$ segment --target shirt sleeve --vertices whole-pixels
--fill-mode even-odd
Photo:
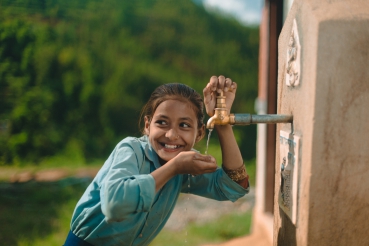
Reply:
[[[196,176],[192,176],[184,175],[182,187],[182,192],[189,193],[221,201],[229,200],[234,202],[249,192],[250,186],[246,189],[241,186],[235,182],[226,174],[222,168],[218,168],[215,172]]]
[[[100,192],[102,212],[106,217],[107,221],[121,221],[131,214],[139,212],[148,212],[150,209],[153,203],[155,195],[155,180],[151,174],[140,174],[139,169],[139,161],[141,161],[143,153],[141,148],[131,145],[127,143],[123,143],[117,148],[112,160],[112,163],[110,168],[102,183]]]

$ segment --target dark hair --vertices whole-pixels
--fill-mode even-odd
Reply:
[[[180,83],[170,83],[159,86],[155,89],[151,95],[148,101],[144,106],[141,111],[140,119],[139,124],[143,121],[145,116],[148,116],[151,120],[158,106],[163,102],[171,99],[183,101],[191,103],[195,112],[197,116],[198,126],[200,129],[203,125],[204,115],[203,106],[204,108],[202,97],[195,90],[188,86]],[[144,133],[144,130],[141,131]]]

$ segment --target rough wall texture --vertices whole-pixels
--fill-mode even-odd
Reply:
[[[278,114],[293,114],[294,122],[292,126],[288,124],[278,124],[277,135],[281,129],[292,131],[301,138],[299,173],[297,222],[295,226],[278,206],[278,193],[280,185],[280,163],[276,163],[274,238],[274,245],[369,245],[369,194],[369,26],[369,1],[331,0],[296,0],[288,16],[279,39]],[[296,20],[301,46],[301,63],[300,86],[288,87],[285,82],[288,42],[294,18]],[[277,140],[277,160],[279,160],[279,144]]]

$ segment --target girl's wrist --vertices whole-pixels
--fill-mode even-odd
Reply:
[[[163,166],[167,166],[168,170],[168,171],[171,175],[173,177],[179,174],[180,174],[180,168],[178,164],[179,163],[176,163],[175,159],[173,159],[169,161]]]
[[[215,125],[214,127],[219,135],[219,133],[232,132],[233,134],[233,130],[231,125],[229,124],[225,125]]]

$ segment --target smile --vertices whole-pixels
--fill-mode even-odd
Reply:
[[[164,144],[164,147],[170,149],[176,149],[182,147],[179,145],[174,145]]]

